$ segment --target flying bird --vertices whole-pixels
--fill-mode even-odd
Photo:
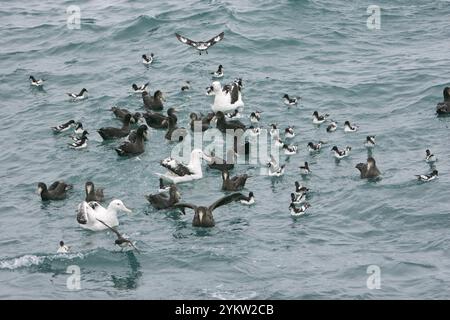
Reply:
[[[193,47],[198,50],[200,55],[201,55],[203,51],[207,53],[208,55],[208,49],[215,44],[220,41],[224,38],[224,32],[223,32],[218,35],[214,37],[207,41],[194,41],[183,36],[177,33],[175,33],[175,35],[179,41],[183,43]]]

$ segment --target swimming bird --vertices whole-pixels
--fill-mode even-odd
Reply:
[[[235,162],[237,154],[234,150],[230,149],[229,149],[226,154],[226,159],[223,159],[215,156],[215,152],[213,150],[210,155],[207,155],[207,160],[208,166],[211,170],[212,169],[223,171],[229,171],[233,169],[234,167]]]
[[[280,166],[276,160],[273,156],[274,155],[270,155],[270,160],[267,164],[268,169],[269,167],[268,175],[271,176],[279,177],[283,175],[285,170],[285,164],[284,164]]]
[[[144,141],[147,136],[148,129],[146,125],[142,125],[137,129],[136,133],[136,137],[134,141],[132,143],[131,141],[125,142],[115,149],[119,156],[135,156],[140,154],[144,152],[145,151],[144,142]]]
[[[360,172],[360,177],[363,178],[369,178],[369,179],[378,177],[381,174],[376,165],[376,160],[372,157],[367,158],[367,163],[359,163],[354,167],[357,168]]]
[[[439,115],[449,115],[450,113],[450,87],[445,87],[443,91],[444,100],[443,102],[439,102],[436,107],[436,113]]]
[[[132,89],[133,89],[135,93],[141,93],[148,90],[147,89],[147,88],[149,84],[149,82],[148,82],[144,84],[139,86],[134,83],[132,85]]]
[[[288,145],[284,143],[283,142],[282,148],[284,151],[285,155],[293,155],[297,153],[298,147],[297,145]]]
[[[428,182],[433,180],[437,178],[438,178],[438,172],[437,170],[433,170],[431,174],[425,175],[415,175],[419,181]]]
[[[121,200],[113,199],[109,204],[106,209],[97,202],[89,202],[83,201],[79,204],[76,218],[78,223],[80,227],[94,231],[99,231],[107,229],[107,227],[99,222],[97,219],[101,219],[101,220],[109,225],[109,226],[114,227],[119,225],[119,221],[116,214],[120,211],[127,212],[125,213],[129,214],[133,212],[125,206]]]
[[[85,134],[83,134],[80,139],[73,141],[75,142],[69,143],[68,142],[68,146],[72,149],[83,149],[87,147],[87,143],[88,137],[85,135],[88,134],[87,131],[83,131],[87,133]]]
[[[320,151],[323,144],[325,144],[325,142],[321,141],[320,141],[316,144],[312,143],[314,142],[309,142],[307,145],[307,147],[310,153],[311,152],[318,152]]]
[[[240,202],[241,204],[250,205],[254,204],[255,203],[255,199],[254,194],[253,192],[249,192],[249,193],[248,197],[242,196]]]
[[[155,129],[167,129],[169,126],[169,119],[172,118],[175,123],[177,122],[176,109],[174,108],[169,108],[167,111],[167,116],[163,115],[159,113],[151,112],[144,113],[143,116],[148,126]]]
[[[139,120],[142,116],[140,112],[136,112],[133,114],[128,110],[124,108],[121,108],[114,106],[111,109],[111,110],[117,118],[123,121],[125,120],[126,115],[130,114],[131,116],[130,123],[138,123]]]
[[[167,121],[168,123],[167,131],[165,135],[165,139],[171,141],[176,141],[180,142],[189,134],[187,130],[183,127],[178,127],[177,124],[177,118],[174,113],[177,111],[174,108],[172,112],[173,114],[169,116]]]
[[[193,204],[187,203],[178,203],[173,206],[176,208],[180,208],[184,214],[185,208],[189,208],[194,210],[194,217],[192,223],[193,227],[213,227],[215,224],[214,218],[212,212],[217,208],[235,201],[239,201],[247,198],[243,194],[239,193],[235,193],[223,197],[219,199],[209,206],[198,206]]]
[[[84,131],[83,124],[79,121],[75,123],[74,134],[77,135],[82,135],[85,130]]]
[[[223,170],[222,173],[222,182],[223,180],[222,186],[222,190],[227,191],[237,191],[242,189],[245,185],[246,181],[249,177],[247,174],[239,175],[230,178],[229,173],[227,170]]]
[[[235,109],[233,112],[229,112],[225,114],[225,117],[229,119],[237,119],[242,117],[240,111],[239,113],[239,109]]]
[[[99,188],[95,189],[94,183],[90,181],[89,181],[85,183],[85,192],[86,194],[85,201],[88,202],[94,201],[99,202],[103,202],[104,200],[104,191],[103,193],[104,188]]]
[[[149,56],[148,56],[145,54],[142,55],[142,60],[143,58],[142,63],[145,65],[149,65],[153,62],[154,58],[154,54],[152,53],[151,52]]]
[[[88,131],[86,130],[84,130],[81,135],[82,136],[80,136],[76,134],[70,136],[70,138],[75,142],[79,142],[77,143],[81,142],[81,141],[85,136],[89,135]]]
[[[305,162],[304,165],[299,167],[301,171],[301,174],[306,175],[310,174],[311,173],[308,162]]]
[[[215,113],[215,117],[217,120],[216,124],[216,128],[222,132],[222,133],[226,133],[227,130],[235,130],[240,129],[245,130],[246,128],[245,124],[244,124],[238,120],[231,120],[227,121],[223,112],[219,111]]]
[[[204,116],[201,114],[199,115],[195,113],[191,113],[190,116],[190,126],[192,131],[199,130],[197,129],[201,129],[201,131],[205,131],[210,127],[210,123],[211,121],[214,117],[214,113],[212,112]]]
[[[217,71],[213,72],[210,73],[212,74],[214,78],[222,78],[224,75],[223,66],[220,64],[218,67]]]
[[[277,137],[273,139],[275,147],[279,147],[280,148],[284,146],[284,143],[280,137]]]
[[[87,94],[88,90],[84,88],[83,87],[79,94],[73,93],[65,93],[71,98],[75,101],[76,100],[82,100],[86,98],[87,98]]]
[[[301,97],[289,97],[289,95],[284,93],[283,100],[285,104],[290,106],[297,105],[299,99],[300,101]]]
[[[337,128],[337,122],[332,120],[331,119],[331,123],[328,126],[326,130],[328,132],[335,132]]]
[[[171,184],[169,188],[169,193],[165,192],[161,192],[157,194],[153,194],[147,195],[145,197],[150,204],[156,209],[158,210],[170,208],[180,200],[180,194],[175,184]]]
[[[356,132],[359,128],[359,126],[353,125],[351,125],[349,121],[345,121],[344,126],[344,132]]]
[[[32,86],[41,87],[44,83],[45,80],[41,79],[35,79],[33,75],[30,75],[29,80],[30,78],[31,84]]]
[[[425,161],[429,163],[432,163],[437,161],[437,157],[433,154],[431,152],[428,148],[426,151],[426,156]]]
[[[295,195],[299,196],[304,195],[305,195],[311,190],[306,187],[302,185],[297,181],[295,181]]]
[[[164,180],[161,178],[159,178],[159,187],[158,192],[160,193],[164,192],[169,191],[170,187],[170,185],[164,185]]]
[[[183,43],[193,47],[198,50],[200,56],[202,52],[206,52],[207,55],[208,53],[208,49],[215,44],[220,41],[224,38],[224,32],[221,32],[220,34],[214,37],[207,41],[195,41],[187,38],[177,33],[175,33],[175,35],[179,41]]]
[[[316,111],[314,111],[313,114],[313,124],[321,124],[325,122],[327,117],[330,115],[328,114],[318,115],[320,114]]]
[[[57,251],[57,253],[68,253],[70,249],[70,247],[66,245],[65,245],[64,241],[60,241],[59,243],[59,247]]]
[[[59,133],[64,132],[75,126],[75,122],[74,120],[70,120],[65,123],[51,128],[55,133]]]
[[[367,135],[365,144],[366,148],[372,148],[374,147],[376,143],[375,140],[375,136],[368,136]]]
[[[121,138],[126,137],[130,132],[130,122],[132,117],[131,114],[127,114],[124,118],[122,127],[121,128],[109,127],[103,127],[97,130],[98,134],[104,139],[102,140],[107,140]]]
[[[52,200],[61,200],[65,199],[67,195],[67,191],[73,188],[73,186],[65,183],[64,181],[56,181],[53,183],[47,188],[46,184],[42,182],[39,182],[37,191],[43,201]]]
[[[184,85],[181,87],[181,91],[184,91],[182,92],[190,90],[191,86],[191,85],[190,81],[186,81]]]
[[[195,149],[191,152],[189,164],[185,165],[178,161],[170,157],[165,159],[161,161],[160,165],[170,170],[165,174],[161,174],[157,173],[157,175],[165,180],[175,184],[200,179],[203,177],[201,162],[202,159],[211,160],[203,152],[201,149]]]
[[[294,127],[292,126],[287,126],[289,127],[285,128],[285,139],[291,139],[295,137]]]
[[[338,147],[336,146],[332,146],[334,147],[330,150],[334,152],[334,157],[337,159],[342,159],[348,156],[350,151],[351,151],[351,147],[347,146],[346,148],[342,150],[338,149]]]
[[[233,111],[236,109],[244,106],[244,102],[242,100],[241,89],[241,85],[239,85],[239,81],[235,81],[223,87],[219,81],[214,81],[211,85],[207,90],[207,95],[214,95],[214,101],[212,107],[213,112],[217,112],[219,111],[224,112]]]
[[[277,124],[271,124],[270,127],[271,127],[269,132],[271,137],[274,138],[279,138],[279,129],[277,128]]]
[[[291,202],[289,208],[291,216],[297,217],[305,214],[307,209],[311,207],[311,205],[307,202],[305,203],[300,207],[299,208],[295,206],[295,204]]]
[[[259,122],[261,118],[261,111],[255,111],[250,114],[250,122],[255,124]]]
[[[116,234],[117,238],[115,241],[115,244],[121,247],[122,249],[129,246],[136,250],[136,252],[140,253],[140,252],[131,240],[124,238],[118,231],[107,224],[103,221],[97,218],[96,220],[105,226],[109,229]]]
[[[142,95],[144,106],[145,108],[154,111],[159,111],[163,110],[163,101],[165,101],[165,99],[163,94],[160,90],[156,90],[153,96],[150,96],[148,92],[144,91],[143,93],[142,91]]]
[[[299,194],[291,193],[291,203],[295,204],[299,204],[305,202],[306,200],[306,195],[304,194]]]

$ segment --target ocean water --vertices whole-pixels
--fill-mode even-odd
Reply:
[[[450,84],[449,1],[342,1],[320,0],[285,1],[108,1],[3,2],[0,11],[0,113],[1,117],[0,190],[0,299],[370,299],[449,298],[450,287],[449,118],[436,118],[434,105],[442,99],[442,89]],[[259,166],[239,165],[233,172],[251,174],[243,192],[254,191],[257,203],[249,208],[237,202],[215,210],[216,227],[205,229],[191,227],[192,212],[183,216],[173,211],[156,211],[148,205],[143,195],[158,191],[156,172],[165,172],[158,162],[169,155],[174,145],[164,142],[164,131],[151,130],[145,153],[137,159],[119,159],[113,149],[118,142],[103,143],[95,130],[103,126],[121,126],[109,110],[113,104],[142,112],[142,98],[129,92],[132,83],[150,82],[151,91],[159,89],[166,93],[166,106],[179,108],[179,125],[188,126],[190,112],[208,112],[213,99],[204,95],[212,80],[210,73],[223,63],[226,82],[243,77],[244,116],[257,109],[263,111],[261,127],[276,122],[281,128],[294,124],[299,153],[287,159],[286,174],[278,180],[259,174]],[[121,215],[119,230],[135,240],[142,253],[122,252],[113,244],[114,235],[108,232],[91,232],[80,229],[75,220],[77,204],[84,198],[84,184],[87,179],[104,188],[108,199],[119,198],[135,212],[131,216]],[[222,196],[220,173],[206,170],[204,179],[180,186],[183,200],[206,205]],[[81,120],[90,134],[88,149],[76,151],[67,148],[68,135],[55,136],[49,128],[71,119]],[[364,138],[376,134],[377,145],[373,153],[383,177],[378,183],[361,180],[354,165],[367,159]],[[43,203],[35,192],[39,180],[49,184],[59,178],[75,185],[67,200]],[[290,216],[288,207],[295,180],[313,189],[308,214],[295,219]],[[175,39],[175,31],[197,40],[207,39],[225,30],[225,39],[201,56]],[[423,157],[428,147],[438,156],[439,180],[419,184],[413,175],[431,172]],[[310,120],[314,110],[331,115],[341,125],[336,133],[328,134],[324,126],[314,126]],[[367,8],[374,3],[382,8],[380,30],[367,28]],[[81,9],[81,29],[68,29],[66,10],[72,4]],[[334,145],[352,147],[351,157],[337,163],[328,150]],[[67,287],[69,265],[80,267],[80,290],[73,290]],[[329,141],[321,153],[312,157],[305,148],[308,141]],[[368,266],[379,267],[379,289],[368,288]],[[65,94],[86,87],[90,98],[80,102],[70,102]],[[282,94],[302,95],[301,105],[288,109],[282,102]],[[357,123],[361,129],[355,134],[344,134],[342,126],[345,119]],[[298,166],[308,160],[314,173],[305,181],[299,174]],[[46,79],[43,91],[29,86],[29,74]],[[60,239],[73,247],[69,255],[55,255]],[[155,52],[155,62],[147,69],[141,62],[141,54]],[[182,94],[180,86],[189,79],[193,89]]]

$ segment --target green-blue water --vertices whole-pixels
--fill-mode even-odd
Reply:
[[[196,299],[403,298],[448,298],[450,278],[449,229],[449,118],[437,118],[434,112],[436,103],[442,100],[442,89],[450,83],[450,7],[448,1],[284,1],[186,1],[114,1],[104,5],[100,1],[3,2],[0,11],[0,110],[1,120],[0,187],[0,298],[55,298]],[[174,212],[159,212],[149,207],[143,195],[157,191],[157,172],[165,172],[158,162],[170,154],[172,145],[163,142],[164,132],[151,130],[145,153],[137,159],[121,160],[113,150],[117,143],[102,143],[95,130],[103,126],[120,125],[109,110],[113,104],[142,111],[141,97],[129,93],[131,84],[150,81],[151,91],[161,89],[167,96],[166,107],[178,107],[180,125],[188,126],[189,112],[208,112],[213,98],[205,96],[205,87],[211,83],[210,73],[221,63],[225,69],[225,83],[239,76],[244,79],[244,116],[257,109],[264,111],[261,124],[295,125],[300,152],[288,160],[285,176],[277,181],[257,174],[259,169],[240,165],[234,172],[253,174],[243,192],[254,191],[258,202],[250,208],[235,203],[215,210],[216,226],[208,230],[191,227],[192,213],[182,216]],[[106,232],[90,233],[77,226],[75,209],[84,196],[84,184],[88,179],[103,187],[107,196],[122,199],[135,213],[131,216],[120,215],[120,230],[135,240],[142,253],[120,252],[113,244],[114,236]],[[205,179],[179,186],[184,200],[207,205],[222,195],[219,172],[205,171]],[[80,120],[91,134],[87,150],[74,151],[67,148],[67,136],[54,136],[50,127],[72,119]],[[360,180],[355,165],[368,157],[362,142],[368,134],[376,135],[378,144],[373,153],[384,179],[376,183]],[[59,178],[76,185],[68,200],[43,204],[35,191],[39,181],[50,183]],[[309,214],[294,220],[288,212],[290,194],[297,179],[313,190]],[[225,39],[201,56],[175,39],[175,31],[195,39],[207,39],[225,30]],[[310,156],[305,148],[308,141],[328,140],[330,146],[353,146],[351,157],[336,164],[327,146],[318,156]],[[416,183],[414,175],[431,171],[423,158],[428,147],[438,156],[439,179],[426,184]],[[328,112],[341,125],[333,135],[311,124],[312,111]],[[66,289],[66,267],[77,264],[81,270],[81,291]],[[66,7],[75,4],[81,7],[81,30],[66,28]],[[381,6],[381,29],[368,30],[366,9],[371,3]],[[369,290],[366,285],[368,265],[378,265],[381,270],[381,289]],[[285,93],[302,95],[302,105],[288,110],[280,97]],[[88,100],[71,103],[64,92],[79,91],[83,86],[89,90]],[[314,173],[308,180],[301,180],[297,166],[308,160]],[[29,74],[47,79],[43,91],[29,86]],[[348,119],[360,125],[359,133],[344,134],[341,126]],[[61,239],[74,248],[68,256],[54,255]],[[155,52],[155,61],[148,69],[140,63],[142,53]],[[192,91],[182,94],[179,89],[186,79],[192,81]]]

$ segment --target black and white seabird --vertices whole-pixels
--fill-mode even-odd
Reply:
[[[285,104],[290,106],[297,105],[299,99],[300,101],[301,97],[290,97],[288,94],[284,94],[283,96],[283,100]]]
[[[60,181],[56,181],[47,188],[46,184],[42,182],[39,182],[37,191],[43,201],[52,200],[61,200],[65,199],[67,194],[65,193],[69,190],[74,186],[64,183],[66,182]]]
[[[335,132],[337,128],[337,122],[332,120],[331,121],[331,122],[327,127],[326,131],[329,132]]]
[[[370,148],[368,149],[375,147],[376,143],[375,138],[375,136],[368,136],[367,135],[365,144],[366,148]]]
[[[345,121],[344,126],[344,132],[356,132],[359,128],[359,126],[353,125],[351,125],[349,121]]]
[[[75,123],[74,134],[77,135],[82,135],[85,130],[84,131],[83,124],[79,121]]]
[[[357,168],[360,172],[360,177],[363,178],[369,178],[369,179],[378,177],[381,174],[376,165],[376,160],[372,157],[367,158],[367,163],[359,163],[354,167]]]
[[[285,139],[291,139],[295,137],[294,127],[292,126],[288,126],[285,130],[284,135],[285,133]]]
[[[145,65],[149,65],[153,62],[154,56],[153,52],[152,54],[151,52],[149,56],[148,56],[145,54],[142,55],[142,60],[143,58],[142,63]]]
[[[85,183],[85,192],[86,194],[85,201],[88,202],[94,201],[99,202],[103,202],[104,200],[104,191],[103,193],[104,188],[99,188],[95,189],[94,183],[90,181],[89,181]]]
[[[242,117],[240,112],[239,111],[238,107],[237,109],[236,109],[231,112],[229,112],[225,113],[226,118],[231,119],[237,119]]]
[[[70,249],[70,246],[65,245],[64,241],[61,240],[59,243],[59,247],[57,251],[57,253],[68,253]]]
[[[224,75],[223,66],[220,64],[218,67],[217,71],[210,73],[212,74],[214,78],[222,78]]]
[[[186,81],[184,85],[181,87],[181,91],[185,92],[186,91],[190,90],[191,86],[191,82],[190,81]]]
[[[148,90],[147,89],[147,88],[149,84],[149,82],[148,82],[144,84],[139,86],[134,83],[132,85],[132,89],[133,89],[135,93],[141,93]]]
[[[107,224],[104,221],[97,218],[96,219],[97,221],[104,225],[109,229],[115,234],[116,234],[117,238],[115,241],[115,244],[121,247],[122,249],[127,247],[129,246],[136,250],[136,252],[140,253],[140,252],[136,247],[132,241],[123,237],[118,231]]]
[[[274,138],[279,138],[279,130],[277,126],[277,124],[272,124],[270,125],[271,127],[269,132],[271,137]]]
[[[87,141],[88,139],[87,134],[88,134],[87,131],[85,131],[84,130],[83,134],[80,138],[80,139],[73,141],[75,142],[69,143],[68,142],[68,146],[72,149],[83,149],[87,147]],[[86,132],[86,134],[84,134],[84,132],[85,132]]]
[[[250,122],[254,124],[258,123],[260,121],[261,117],[261,111],[255,111],[250,114]]]
[[[328,114],[319,115],[318,111],[314,111],[313,114],[313,124],[321,124],[325,122],[327,117],[330,115]]]
[[[307,209],[311,207],[311,206],[308,202],[304,203],[301,207],[296,207],[294,203],[292,201],[289,207],[289,208],[291,216],[300,216],[305,214]]]
[[[32,86],[41,87],[44,83],[45,80],[41,79],[35,79],[33,75],[30,75],[29,79],[30,79],[31,82],[30,82]]]
[[[283,175],[285,170],[285,164],[281,165],[280,166],[272,154],[271,156],[270,154],[270,160],[267,164],[267,166],[269,169],[268,175],[271,176],[279,177]]]
[[[437,170],[433,170],[431,174],[425,175],[424,174],[420,175],[415,175],[419,181],[428,182],[433,180],[437,178],[438,178],[438,172]]]
[[[98,134],[104,139],[102,140],[107,140],[121,138],[128,136],[130,132],[130,122],[132,117],[131,114],[126,114],[123,120],[123,124],[121,128],[109,127],[103,127],[97,130]]]
[[[74,100],[82,100],[86,98],[87,98],[87,94],[88,90],[84,88],[83,87],[79,94],[73,93],[66,93],[68,96]]]
[[[291,193],[291,203],[295,204],[299,204],[305,202],[306,200],[306,195],[305,193],[299,194]]]
[[[444,100],[443,102],[439,102],[436,107],[436,113],[439,115],[450,115],[450,87],[445,87],[443,91]]]
[[[233,194],[223,197],[219,199],[209,206],[198,206],[193,204],[187,203],[178,203],[174,205],[175,208],[179,208],[184,212],[185,208],[189,208],[194,210],[194,217],[192,223],[193,226],[198,227],[213,227],[215,224],[214,218],[212,213],[215,209],[219,207],[230,203],[231,202],[243,200],[248,198],[241,193],[233,193]]]
[[[338,149],[338,147],[336,146],[332,146],[334,147],[330,150],[334,152],[334,157],[337,159],[342,159],[348,156],[351,150],[351,147],[349,146],[342,150]]]
[[[296,195],[300,195],[305,194],[310,191],[310,189],[302,185],[297,181],[295,181],[295,193]]]
[[[80,135],[82,136],[75,134],[70,136],[71,139],[75,142],[80,142],[82,139],[84,137],[90,134],[89,133],[87,130],[83,130],[82,134]]]
[[[198,50],[200,55],[201,55],[202,52],[206,52],[208,55],[208,49],[215,44],[220,41],[224,38],[224,32],[221,32],[220,34],[214,37],[207,41],[194,41],[183,36],[177,33],[175,33],[175,35],[179,41],[183,43],[193,47]]]
[[[141,154],[145,151],[144,142],[144,138],[147,134],[148,129],[146,125],[142,125],[137,129],[136,136],[136,140],[133,142],[126,141],[121,145],[117,148],[115,149],[119,156],[135,156]]]
[[[307,147],[310,153],[311,152],[316,152],[320,151],[323,144],[325,144],[325,142],[321,141],[320,141],[316,144],[312,143],[314,142],[309,142],[307,145]]]
[[[153,96],[150,96],[148,92],[143,92],[142,95],[144,106],[145,108],[150,110],[153,111],[159,111],[163,110],[163,101],[165,101],[165,99],[163,94],[160,90],[156,90]]]
[[[75,126],[75,122],[74,120],[70,120],[65,123],[51,128],[55,133],[59,133],[64,132]]]
[[[161,192],[157,194],[153,194],[147,195],[145,197],[150,204],[157,210],[166,209],[171,207],[175,204],[179,202],[180,198],[180,194],[175,184],[171,184],[169,188],[169,192]]]
[[[310,174],[311,173],[308,162],[305,162],[304,165],[299,167],[301,171],[301,174],[306,175]]]
[[[285,143],[283,143],[282,148],[284,151],[285,155],[293,155],[297,153],[298,147],[297,145],[288,145]]]
[[[432,163],[437,161],[437,157],[433,154],[431,152],[428,148],[426,151],[426,154],[425,161],[429,163]]]
[[[254,194],[253,192],[249,192],[249,193],[248,197],[242,196],[241,200],[240,201],[241,204],[250,205],[254,204],[255,203],[255,199]]]
[[[230,178],[229,172],[227,170],[223,170],[222,173],[222,182],[223,180],[222,186],[222,190],[227,191],[237,191],[242,189],[245,186],[246,180],[250,177],[246,174],[238,175]]]

